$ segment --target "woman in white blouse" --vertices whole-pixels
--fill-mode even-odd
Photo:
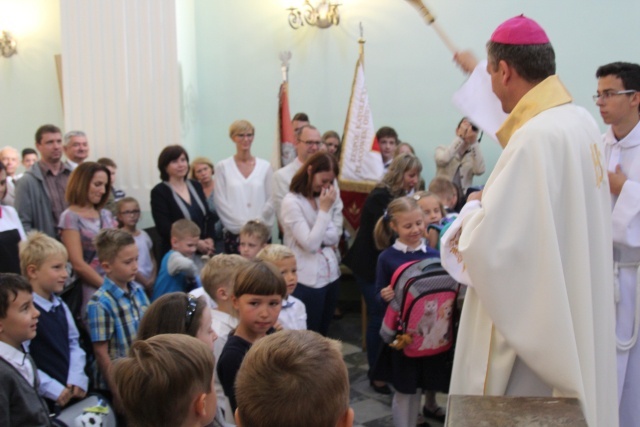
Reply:
[[[337,196],[337,189],[332,185],[338,173],[338,163],[334,156],[324,151],[313,155],[300,168],[292,180],[289,193],[286,194],[281,203],[281,216],[285,244],[296,254],[298,279],[299,283],[292,295],[303,301],[306,307],[308,329],[326,335],[338,300],[340,271],[337,247],[343,229],[336,225],[335,216],[343,214],[334,208]]]
[[[235,155],[219,162],[215,167],[215,188],[214,197],[216,209],[224,228],[225,253],[238,253],[238,235],[241,228],[248,220],[259,219],[269,226],[273,225],[273,208],[269,201],[272,191],[272,168],[267,161],[256,157],[251,154],[251,148],[255,133],[253,125],[245,120],[239,120],[232,123],[229,130],[229,134],[236,147]]]

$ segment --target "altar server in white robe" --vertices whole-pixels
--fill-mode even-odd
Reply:
[[[640,284],[640,94],[640,65],[620,62],[600,66],[595,74],[598,79],[597,94],[594,98],[604,122],[611,126],[603,136],[606,166],[608,171],[612,210],[612,220],[613,248],[616,297],[616,322],[618,377],[618,396],[620,400],[620,426],[625,427],[640,427],[640,347],[637,342],[638,327],[640,320],[640,306],[637,302]]]
[[[493,90],[508,116],[496,134],[504,149],[483,191],[472,194],[457,220],[443,237],[441,255],[448,272],[469,286],[461,316],[450,394],[549,396],[578,398],[589,426],[617,426],[613,274],[611,255],[610,202],[606,170],[602,162],[600,135],[594,120],[587,111],[574,105],[571,97],[555,73],[555,54],[545,32],[535,21],[519,16],[506,21],[495,30],[488,45],[488,72]]]

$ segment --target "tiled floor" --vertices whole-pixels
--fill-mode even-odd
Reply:
[[[343,349],[344,359],[349,371],[351,390],[351,407],[355,411],[355,427],[393,427],[391,412],[391,396],[387,396],[376,393],[369,385],[367,374],[368,367],[366,355],[361,349],[361,320],[359,312],[347,312],[342,319],[333,321],[329,333],[330,337],[340,339],[343,343]],[[438,394],[437,399],[440,406],[446,407],[446,395]],[[441,427],[443,424],[433,420],[428,420],[430,427]]]

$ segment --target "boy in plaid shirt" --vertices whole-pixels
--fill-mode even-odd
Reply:
[[[118,413],[121,407],[111,373],[112,360],[127,356],[129,350],[135,337],[141,318],[149,305],[149,301],[142,287],[133,281],[137,272],[138,250],[132,235],[120,229],[104,229],[95,237],[95,245],[100,262],[106,274],[103,284],[92,297],[87,306],[88,321],[97,367],[94,371],[95,387],[102,393],[111,398]]]

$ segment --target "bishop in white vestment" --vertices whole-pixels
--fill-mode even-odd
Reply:
[[[609,189],[601,152],[597,125],[587,111],[574,105],[570,95],[555,74],[554,54],[544,31],[533,20],[520,16],[504,22],[491,37],[488,69],[494,90],[508,116],[496,135],[504,149],[480,197],[472,196],[456,221],[443,237],[441,253],[445,267],[457,279],[470,286],[464,303],[457,342],[450,394],[576,397],[579,401],[589,426],[618,426],[616,398],[613,277],[612,273]],[[530,52],[545,51],[552,70],[540,78],[540,70],[529,71],[525,67],[533,61],[515,62],[519,59],[495,57],[505,45],[535,46]]]

